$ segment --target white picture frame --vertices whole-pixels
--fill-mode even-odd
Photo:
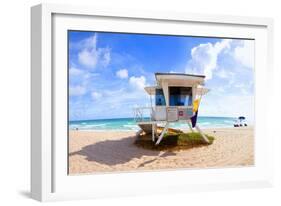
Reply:
[[[273,66],[273,20],[268,18],[244,17],[217,15],[207,15],[183,13],[158,13],[146,11],[134,11],[97,8],[77,6],[50,4],[41,4],[31,8],[31,74],[31,92],[32,96],[31,105],[31,193],[32,198],[41,201],[76,199],[158,193],[200,191],[207,191],[217,189],[231,189],[272,186],[273,182],[273,132],[267,120],[273,117],[273,112],[270,108],[271,102],[266,100],[261,94],[266,92],[269,96],[273,93],[268,88],[272,88]],[[256,37],[259,46],[256,51],[256,83],[255,112],[256,116],[255,129],[256,140],[255,151],[255,167],[246,168],[202,169],[170,171],[159,172],[161,171],[91,175],[68,177],[65,171],[67,164],[65,160],[66,150],[65,140],[56,138],[63,130],[59,131],[59,128],[64,127],[65,110],[60,110],[65,102],[57,99],[66,94],[64,70],[54,70],[57,66],[62,64],[56,62],[58,57],[66,57],[65,45],[59,45],[55,38],[61,42],[61,38],[65,38],[64,31],[73,25],[85,30],[94,28],[94,24],[88,25],[96,18],[105,18],[113,31],[117,30],[125,32],[140,32],[146,27],[146,32],[162,33],[166,30],[155,31],[150,24],[156,23],[167,24],[175,28],[170,34],[186,33],[181,28],[186,25],[201,25],[200,30],[193,29],[193,35],[208,36],[208,35],[219,36],[217,28],[212,35],[208,27],[228,28],[221,31],[221,36],[234,37]],[[121,21],[119,29],[111,21]],[[136,22],[140,24],[137,28],[129,26]],[[62,84],[57,84],[59,79]],[[72,190],[68,189],[72,184]],[[61,56],[56,56],[57,52]]]

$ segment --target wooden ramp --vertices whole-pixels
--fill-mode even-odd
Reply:
[[[152,122],[151,124],[145,123],[139,123],[138,125],[141,129],[143,131],[147,134],[151,134],[152,132]],[[168,128],[167,127],[167,132],[172,133],[182,133],[182,131],[178,129]],[[161,126],[157,126],[157,129],[155,131],[160,134],[163,130],[165,128]]]
[[[139,127],[147,134],[151,134],[152,132],[152,124],[138,124]]]

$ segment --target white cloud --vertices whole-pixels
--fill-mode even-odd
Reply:
[[[99,73],[97,73],[89,72],[88,70],[84,70],[76,67],[71,67],[69,70],[69,82],[70,86],[71,86],[80,85],[81,88],[82,87],[89,92],[90,88],[88,88],[89,84],[90,84],[94,77],[99,76]],[[80,87],[79,86],[77,86],[72,89],[76,90]],[[75,91],[74,93],[76,93]]]
[[[102,59],[101,57],[102,61],[101,62],[104,67],[105,67],[109,64],[111,60],[111,56],[110,49],[108,48],[102,48],[104,49],[100,49],[100,51],[102,54]]]
[[[78,54],[78,59],[81,64],[87,67],[94,69],[99,63],[104,67],[106,67],[110,62],[111,58],[110,49],[108,48],[97,48],[97,36],[96,34],[91,37],[81,42],[83,48],[82,49]]]
[[[128,70],[126,69],[122,69],[116,72],[116,76],[120,78],[120,79],[124,79],[128,78]]]
[[[78,54],[79,62],[84,65],[90,67],[94,67],[96,66],[98,57],[98,52],[97,54],[96,50],[88,50],[86,49],[82,51]]]
[[[199,109],[199,115],[204,116],[219,116],[232,117],[245,116],[249,121],[253,121],[254,119],[254,96],[252,95],[232,95],[226,96],[220,95],[220,99],[219,97],[210,95],[209,97],[208,95],[204,98],[203,99]],[[212,104],[208,103],[212,101]]]
[[[229,79],[233,77],[234,75],[234,73],[229,71],[225,69],[220,68],[215,74],[219,77],[223,79]]]
[[[78,76],[83,74],[83,71],[79,69],[72,67],[69,69],[69,75],[72,76]]]
[[[97,100],[101,98],[102,96],[102,94],[97,92],[92,92],[91,95],[92,99]]]
[[[69,95],[72,96],[81,96],[85,94],[86,92],[86,88],[80,85],[76,86],[70,86],[69,89]]]
[[[234,87],[235,87],[240,91],[242,95],[249,95],[250,91],[249,93],[250,90],[250,86],[251,87],[250,83],[244,84],[246,83],[237,83],[239,84],[235,84]]]
[[[216,87],[216,91],[220,93],[224,93],[225,91],[226,90],[222,87],[218,87],[217,89]]]
[[[79,119],[96,118],[110,118],[129,117],[133,117],[133,108],[135,104],[142,106],[149,102],[149,96],[143,91],[136,89],[132,90],[128,87],[117,88],[117,87],[103,89],[101,93],[97,91],[91,93],[92,100],[89,104],[89,106],[85,107],[85,102],[80,102],[80,106],[76,107],[79,113],[81,107],[85,108],[85,112],[82,117],[74,117]],[[86,113],[88,117],[84,117]],[[111,109],[109,113],[108,109]]]
[[[208,43],[204,44],[200,44],[200,45],[193,48],[192,47],[191,54],[191,59],[188,63],[186,70],[186,73],[192,72],[198,74],[203,74],[205,75],[207,80],[212,79],[213,73],[213,72],[217,67],[217,63],[218,55],[225,50],[230,48],[230,46],[231,40],[227,39],[221,41],[214,44]]]
[[[130,76],[129,82],[133,87],[139,89],[139,90],[143,90],[146,85],[146,78],[143,76],[138,77],[132,76],[131,78]]]
[[[245,86],[246,85],[242,83],[239,83],[234,85],[236,88],[244,88]]]
[[[241,63],[246,67],[249,68],[253,68],[254,66],[254,41],[250,40],[243,40],[242,42],[241,40],[241,45],[237,46],[234,50],[234,55],[235,59]]]

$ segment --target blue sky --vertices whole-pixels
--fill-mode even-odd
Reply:
[[[154,72],[172,72],[198,74],[206,74],[206,86],[212,90],[202,99],[199,115],[204,116],[226,116],[235,117],[241,115],[247,116],[250,120],[254,118],[254,40],[242,40],[177,36],[150,35],[73,31],[69,31],[69,120],[98,119],[132,117],[132,107],[149,105],[149,97],[142,88],[149,85],[155,85]]]

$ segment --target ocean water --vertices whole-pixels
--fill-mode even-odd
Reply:
[[[106,131],[110,130],[115,131],[137,131],[140,129],[136,123],[133,118],[120,118],[116,119],[106,119],[92,120],[88,120],[70,121],[69,124],[69,129],[72,130],[85,130]],[[202,128],[218,128],[233,127],[233,123],[235,122],[236,118],[226,117],[198,117],[197,124]],[[187,123],[182,122],[180,123],[172,123],[171,122],[170,127],[180,129],[188,129],[188,127]]]

